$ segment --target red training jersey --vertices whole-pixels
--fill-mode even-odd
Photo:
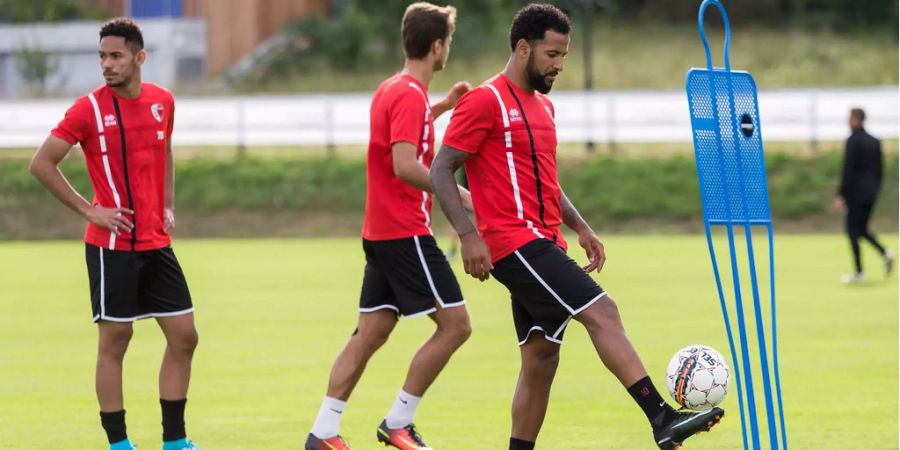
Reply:
[[[566,251],[567,245],[560,231],[561,217],[561,189],[558,182],[556,158],[557,140],[553,105],[547,97],[537,92],[529,93],[516,86],[500,73],[463,96],[456,106],[443,139],[444,145],[472,154],[464,164],[473,202],[479,231],[491,251],[492,263],[502,259],[532,240],[543,238],[553,241]]]
[[[370,110],[370,138],[367,157],[367,190],[365,214],[362,237],[368,240],[391,240],[431,234],[430,219],[432,195],[414,187],[396,176],[393,168],[392,145],[399,142],[409,142],[417,147],[417,160],[429,169],[434,155],[434,126],[426,87],[412,76],[398,73],[381,83],[373,97]]]
[[[64,118],[51,133],[73,145],[79,144],[83,150],[94,193],[92,204],[110,208],[119,207],[132,209],[135,213],[130,219],[134,224],[133,232],[122,231],[118,237],[108,229],[88,223],[85,233],[85,241],[90,244],[111,250],[146,251],[170,246],[171,238],[163,229],[165,180],[167,157],[167,144],[172,134],[174,119],[174,99],[169,91],[151,83],[143,83],[140,95],[135,99],[120,97],[109,87],[105,85],[78,99],[67,111]]]

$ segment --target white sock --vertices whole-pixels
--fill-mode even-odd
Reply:
[[[316,420],[311,431],[313,435],[320,439],[327,439],[338,435],[342,414],[346,405],[346,402],[326,396],[323,401]]]
[[[397,429],[402,428],[413,423],[413,419],[418,405],[422,397],[417,397],[410,394],[401,389],[391,409],[385,419],[387,427],[391,429]]]

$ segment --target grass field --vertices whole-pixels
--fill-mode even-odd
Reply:
[[[188,433],[206,449],[299,448],[316,414],[333,358],[353,329],[363,259],[357,238],[293,240],[183,240],[175,246],[192,288],[201,340],[196,358],[188,412]],[[846,241],[838,235],[776,237],[781,370],[791,449],[897,449],[898,425],[898,296],[896,276],[884,281],[874,253],[866,247],[866,263],[874,279],[860,286],[845,287],[836,280],[850,265]],[[83,246],[77,242],[8,242],[0,245],[0,289],[4,313],[0,317],[0,449],[99,449],[105,446],[93,391],[96,330],[91,324]],[[664,388],[663,374],[670,355],[687,344],[704,343],[729,353],[702,235],[605,237],[609,260],[598,280],[618,301],[628,332],[659,387]],[[492,280],[484,284],[461,278],[473,320],[474,333],[433,387],[419,409],[417,424],[431,446],[443,450],[494,450],[507,448],[510,401],[518,368],[518,356],[504,288]],[[545,450],[654,449],[647,424],[627,393],[600,364],[581,326],[573,323],[567,334],[549,411],[537,448]],[[433,329],[427,318],[402,322],[385,348],[374,357],[346,411],[342,432],[356,449],[375,449],[374,431],[396,394],[412,353]],[[130,436],[145,449],[157,448],[160,435],[156,377],[164,341],[152,321],[139,322],[126,361],[126,404]],[[736,395],[732,391],[724,405],[730,415],[713,433],[690,440],[689,449],[738,449],[741,444]],[[897,235],[881,237],[896,250]]]

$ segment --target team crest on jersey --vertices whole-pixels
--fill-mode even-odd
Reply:
[[[510,122],[522,121],[521,115],[518,109],[514,108],[509,109],[509,114]]]
[[[154,118],[157,122],[161,122],[162,120],[162,114],[164,110],[163,104],[155,103],[151,105],[151,112]]]
[[[115,115],[111,114],[108,114],[104,116],[104,126],[107,127],[117,126],[117,121]]]

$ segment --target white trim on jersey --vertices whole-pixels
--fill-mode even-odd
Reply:
[[[417,158],[419,163],[423,164],[424,157],[429,151],[428,139],[430,134],[429,119],[431,115],[431,107],[427,96],[423,90],[416,84],[412,82],[408,82],[408,86],[412,87],[422,95],[425,105],[425,111],[423,121],[424,122],[423,126],[422,143],[421,141],[422,152]],[[430,227],[431,220],[430,215],[427,209],[427,203],[430,195],[425,191],[422,191],[423,200],[421,205],[421,209],[425,216],[425,227],[429,229],[429,234],[434,234]]]
[[[488,83],[486,85],[495,95],[499,104],[502,116],[504,127],[508,129],[510,125],[508,114],[506,110],[505,105],[498,90],[492,84]],[[508,144],[507,147],[511,147]]]
[[[513,189],[514,197],[517,209],[517,216],[519,219],[523,219],[523,206],[521,200],[520,192],[517,180],[516,170],[514,164],[514,157],[513,152],[506,152],[511,184]]]
[[[93,107],[95,115],[95,120],[97,124],[98,133],[104,133],[104,128],[98,103],[93,93],[89,93],[88,97]]]
[[[105,140],[103,123],[101,119],[101,115],[98,103],[92,92],[88,97],[93,107],[99,135],[98,137],[102,154],[102,160],[107,181],[113,195],[116,208],[121,208],[121,200],[114,183],[108,158],[106,140]],[[114,232],[110,230],[109,244],[108,245],[110,250],[115,250],[115,245],[117,236]]]
[[[506,152],[508,166],[510,175],[510,181],[517,210],[517,218],[525,221],[526,227],[530,229],[538,238],[545,238],[534,225],[532,221],[524,219],[523,206],[515,167],[514,154],[511,150]],[[506,147],[512,149],[512,136],[509,128],[510,124],[505,105],[498,90],[493,85],[488,83],[486,85],[496,96],[502,115],[505,129],[504,134]]]

